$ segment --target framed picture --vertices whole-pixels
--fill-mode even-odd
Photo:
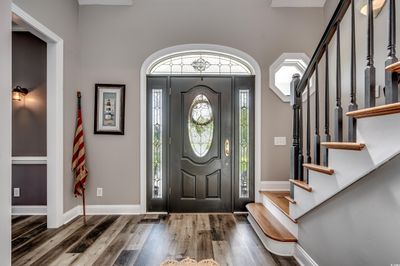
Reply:
[[[124,127],[125,105],[125,85],[109,84],[95,84],[95,117],[94,134],[107,134],[124,135]]]

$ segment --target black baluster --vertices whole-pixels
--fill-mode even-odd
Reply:
[[[301,98],[301,93],[299,98],[298,96],[297,89],[300,82],[300,74],[295,74],[292,79],[291,86],[291,104],[293,111],[293,140],[291,150],[290,178],[294,180],[299,180],[299,163],[300,139],[300,111],[302,103]],[[294,190],[293,183],[291,183],[290,192],[291,190],[291,197],[294,198]]]
[[[374,65],[374,27],[373,4],[373,0],[368,0],[368,4],[367,6],[368,12],[367,16],[368,16],[367,42],[367,65],[365,71],[365,106],[366,108],[375,106],[375,98],[376,76],[376,71]]]
[[[303,149],[304,145],[303,132],[303,112],[302,97],[302,93],[298,91],[298,95],[297,95],[300,107],[299,110],[299,147],[298,166],[298,174],[299,172],[298,180],[303,181],[304,181],[304,170],[303,166],[304,160]]]
[[[318,62],[315,67],[316,71],[316,78],[315,83],[316,81],[315,87],[316,85],[315,94],[315,127],[314,140],[315,144],[314,151],[314,158],[315,164],[320,165],[321,161],[320,159],[321,147],[320,142],[321,144],[319,123],[320,118],[319,111],[319,81]]]
[[[351,21],[351,58],[351,86],[350,103],[348,109],[350,111],[354,111],[358,109],[357,101],[356,96],[357,92],[356,83],[357,76],[356,75],[356,49],[355,26],[355,0],[352,0],[351,13],[352,18]],[[348,129],[348,138],[349,142],[356,142],[356,137],[357,121],[354,117],[349,117],[348,124],[349,122]]]
[[[328,46],[326,46],[325,59],[325,109],[324,114],[325,112],[325,119],[324,124],[325,122],[324,129],[324,140],[325,142],[329,142],[331,141],[330,128],[330,114],[329,112],[330,106],[329,79],[329,51]],[[324,146],[323,155],[323,164],[328,167],[329,151],[328,153],[329,150],[325,147]]]
[[[386,66],[390,65],[397,62],[398,60],[396,56],[396,11],[395,0],[390,0],[389,5],[389,26],[388,57],[385,63]],[[398,73],[391,71],[385,71],[385,100],[386,104],[394,103],[398,102],[398,84],[399,78]]]
[[[336,66],[337,66],[336,72],[337,70],[336,77],[336,97],[335,118],[335,130],[334,134],[336,143],[337,142],[342,142],[343,140],[343,110],[341,104],[341,53],[340,48],[341,50],[340,33],[340,25],[338,22],[337,27],[337,45],[336,43],[337,49],[337,62]]]
[[[311,134],[310,115],[310,91],[310,86],[309,82],[311,81],[307,81],[307,107],[306,126],[306,135],[307,133],[306,140],[306,163],[310,164],[312,160],[311,157]],[[306,181],[308,184],[309,176],[309,172],[307,169],[307,174]]]

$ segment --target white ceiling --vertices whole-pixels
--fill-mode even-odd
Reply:
[[[274,7],[323,7],[325,3],[326,0],[272,0],[271,6]],[[78,0],[79,4],[82,5],[122,5],[124,6],[133,4],[133,0]]]
[[[274,7],[324,7],[326,0],[272,0],[271,6]]]

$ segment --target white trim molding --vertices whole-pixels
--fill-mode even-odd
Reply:
[[[261,181],[261,184],[260,191],[289,191],[290,189],[290,185],[289,181]]]
[[[146,213],[146,166],[147,162],[146,127],[147,118],[146,111],[146,103],[147,89],[146,76],[153,63],[163,57],[177,53],[203,50],[210,51],[214,51],[218,53],[223,53],[237,57],[249,63],[249,67],[253,68],[253,73],[255,73],[255,155],[255,191],[258,192],[260,190],[261,180],[261,97],[261,68],[255,59],[248,54],[237,49],[225,46],[210,44],[185,44],[170,47],[157,51],[151,55],[143,62],[140,73],[140,155],[140,204],[142,213]],[[261,202],[260,194],[255,192],[255,202]]]
[[[40,205],[24,206],[20,205],[22,206],[12,206],[12,215],[47,215],[47,206],[45,205]]]
[[[295,248],[294,253],[293,255],[297,262],[302,266],[318,266],[318,265],[306,251],[298,244],[297,244]]]
[[[86,205],[86,214],[89,215],[137,215],[142,214],[140,205]],[[64,225],[69,222],[78,216],[83,214],[83,205],[79,205],[66,212],[63,216]]]
[[[79,5],[102,5],[119,6],[130,6],[133,4],[133,0],[78,0]]]
[[[63,92],[63,65],[64,49],[63,40],[57,35],[23,10],[15,4],[13,2],[11,8],[13,14],[12,19],[14,23],[25,28],[30,32],[47,43],[47,87],[52,89],[47,89],[47,204],[47,224],[49,228],[57,228],[63,224],[63,149],[64,139]]]
[[[271,5],[271,7],[320,7],[320,8],[324,7],[326,0],[272,0]]]
[[[31,165],[29,164],[38,165],[46,165],[47,163],[47,157],[35,156],[26,157],[24,156],[15,156],[13,157],[12,158],[12,164],[15,165]]]

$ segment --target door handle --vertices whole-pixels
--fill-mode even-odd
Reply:
[[[228,138],[227,140],[226,138],[224,148],[226,158],[227,157],[231,156],[230,155],[230,142]]]

